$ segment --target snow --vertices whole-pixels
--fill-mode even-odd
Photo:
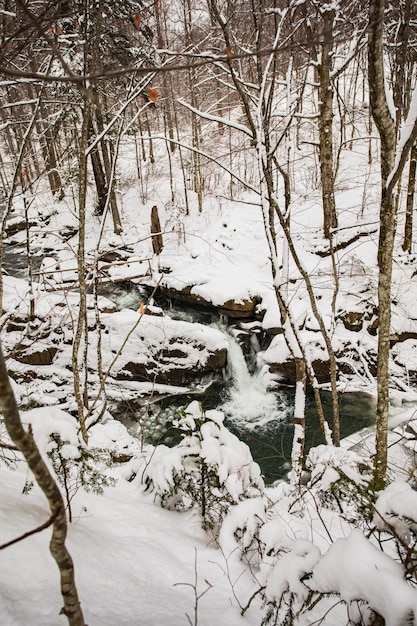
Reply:
[[[417,530],[417,494],[408,483],[402,482],[393,482],[380,494],[375,504],[375,512],[373,518],[373,522],[378,529],[385,530],[393,527],[396,533],[408,544],[411,539],[411,535],[410,530]]]
[[[401,579],[401,567],[371,543],[363,534],[356,530],[352,530],[351,534],[346,539],[342,538],[335,541],[321,560],[314,568],[312,579],[309,585],[312,589],[324,593],[338,592],[343,600],[350,602],[354,600],[365,600],[371,608],[380,613],[384,618],[387,626],[402,626],[409,616],[417,615],[417,592]]]
[[[200,615],[201,625],[210,626],[213,619],[223,625],[254,624],[249,618],[242,619],[227,587],[221,569],[223,562],[217,550],[209,545],[192,514],[177,514],[161,509],[142,496],[135,486],[120,479],[117,487],[109,489],[102,498],[79,491],[72,501],[75,522],[69,528],[68,546],[75,563],[75,573],[86,624],[131,626],[139,622],[152,626],[159,626],[164,623],[181,626],[186,622],[186,613],[193,614],[194,600],[192,589],[181,584],[194,582],[194,564],[197,556],[198,588],[206,588],[205,579],[212,585],[208,594],[201,600]],[[55,626],[67,624],[66,618],[58,614],[63,603],[60,596],[58,571],[48,551],[49,530],[8,548],[1,553],[2,571],[8,574],[2,577],[0,589],[1,622],[6,626]],[[24,469],[11,473],[1,468],[2,494],[0,516],[0,534],[2,543],[44,522],[48,517],[47,507],[43,498],[35,487],[29,495],[21,495],[25,480]],[[246,574],[237,586],[242,596],[251,586],[251,579]]]
[[[280,601],[282,596],[287,590],[296,595],[299,601],[306,601],[309,592],[308,588],[300,581],[306,574],[310,574],[320,559],[320,552],[318,548],[308,541],[299,540],[294,546],[292,550],[281,557],[266,578],[266,584],[265,595],[268,601],[273,602]]]
[[[399,411],[392,408],[389,485],[377,495],[365,523],[354,497],[369,485],[369,463],[375,447],[373,429],[350,437],[339,450],[327,444],[312,447],[296,480],[266,487],[248,447],[224,427],[224,413],[191,403],[179,422],[183,437],[178,446],[151,445],[134,436],[107,411],[89,430],[88,447],[82,440],[74,414],[71,362],[72,325],[78,313],[79,295],[69,288],[77,283],[77,235],[61,240],[78,222],[70,199],[52,203],[41,193],[29,207],[35,218],[49,219],[48,228],[36,230],[30,243],[42,258],[40,283],[34,283],[36,321],[27,322],[30,295],[28,281],[4,275],[4,320],[23,324],[2,333],[15,392],[25,426],[30,426],[47,463],[58,449],[63,460],[75,463],[86,450],[104,453],[111,461],[105,473],[117,482],[98,496],[76,481],[72,490],[68,545],[75,563],[76,580],[87,624],[113,626],[147,625],[260,626],[267,602],[279,603],[293,595],[299,610],[310,594],[338,594],[346,603],[365,602],[385,618],[387,626],[402,626],[410,615],[416,624],[417,598],[415,583],[396,552],[393,531],[410,547],[417,532],[414,456],[417,434],[414,409],[405,410],[406,403],[417,401],[411,378],[417,370],[417,319],[415,315],[415,258],[398,253],[393,273],[392,333],[411,337],[394,345],[390,364],[391,396]],[[287,363],[292,357],[284,336],[274,286],[285,288],[290,310],[309,361],[326,362],[327,354],[303,281],[293,261],[288,261],[288,276],[279,275],[274,284],[264,228],[255,162],[244,162],[229,187],[214,168],[219,160],[212,158],[201,213],[198,209],[196,194],[188,188],[189,213],[187,215],[178,152],[171,154],[174,203],[166,169],[164,136],[152,134],[156,162],[143,164],[142,180],[138,181],[133,144],[126,134],[118,162],[118,194],[125,231],[119,237],[113,234],[110,222],[93,215],[93,197],[89,189],[86,266],[89,277],[102,254],[121,253],[121,263],[98,262],[103,279],[126,280],[141,288],[159,285],[201,298],[220,309],[229,303],[253,303],[261,330],[271,333],[271,342],[258,357],[257,371],[251,375],[235,340],[221,328],[178,320],[151,303],[145,316],[137,293],[114,302],[99,296],[100,324],[96,321],[94,297],[87,296],[89,399],[95,401],[99,387],[96,350],[100,340],[109,401],[117,401],[193,391],[185,388],[129,380],[129,364],[147,366],[168,348],[185,356],[172,357],[191,371],[205,364],[210,351],[228,350],[233,387],[222,408],[249,431],[269,421],[288,417],[268,390],[271,383],[270,367]],[[368,141],[363,134],[341,151],[335,183],[339,225],[334,234],[339,286],[334,312],[331,305],[335,287],[327,241],[323,239],[321,200],[312,158],[303,159],[305,144],[297,146],[301,165],[295,172],[291,208],[291,230],[302,264],[309,276],[341,367],[339,388],[375,394],[373,368],[377,340],[369,325],[376,320],[378,193],[378,162],[368,163]],[[58,626],[67,622],[62,615],[58,571],[48,551],[49,528],[1,551],[0,622],[6,626]],[[50,513],[37,485],[28,490],[32,479],[19,455],[4,450],[15,472],[0,464],[0,545],[43,523]],[[216,475],[209,494],[222,505],[215,529],[202,529],[202,510],[193,499],[192,486],[200,485],[203,465]],[[294,618],[300,626],[316,623],[337,626],[347,623],[346,609],[320,597],[316,607]],[[14,348],[26,337],[36,337],[27,349],[46,348],[52,341],[60,348],[51,365],[34,366],[15,360]],[[158,258],[153,255],[150,235],[150,208],[156,204],[160,214],[164,247]],[[403,148],[416,119],[416,90],[399,146]],[[239,112],[232,110],[228,128],[246,134]],[[350,331],[346,319],[349,313],[363,313],[362,327]],[[207,125],[212,144],[229,151],[229,145]],[[279,232],[277,263],[285,254],[285,244]],[[242,158],[239,146],[233,146],[233,166]],[[101,397],[89,423],[95,422],[104,401]],[[358,113],[357,124],[368,123],[368,112]],[[300,350],[286,322],[294,354]],[[106,129],[115,124],[125,107],[124,103]],[[12,243],[24,243],[24,233],[17,233]],[[303,393],[295,414],[302,416]],[[244,168],[247,185],[244,191],[240,171]],[[205,123],[218,118],[207,113]],[[378,543],[379,534],[390,541]]]

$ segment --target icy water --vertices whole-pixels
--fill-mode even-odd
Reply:
[[[237,341],[229,334],[229,348],[228,353],[230,385],[226,391],[221,407],[226,416],[226,423],[230,430],[236,434],[250,446],[252,454],[260,465],[268,483],[280,478],[288,471],[293,439],[293,428],[292,422],[295,396],[295,389],[291,387],[275,392],[268,391],[268,378],[262,367],[255,367],[251,374],[247,361]],[[375,400],[365,394],[340,394],[339,404],[341,427],[341,436],[344,437],[372,424],[375,419]],[[306,448],[323,443],[324,439],[320,428],[312,389],[308,389],[306,397]],[[323,407],[326,418],[332,428],[332,414],[331,393],[321,392]]]
[[[172,445],[180,436],[170,426],[178,411],[185,409],[192,400],[197,399],[205,410],[216,408],[224,412],[226,426],[250,446],[253,457],[259,464],[268,484],[284,476],[289,470],[293,433],[292,421],[294,401],[294,388],[284,388],[275,393],[267,390],[268,379],[261,365],[256,362],[259,346],[253,345],[252,356],[244,355],[241,347],[228,328],[218,322],[214,323],[229,339],[228,370],[224,380],[214,382],[206,391],[186,396],[167,396],[152,404],[148,403],[134,407],[123,407],[122,411],[133,434],[154,443],[163,442]],[[375,409],[374,400],[364,394],[355,393],[340,395],[341,436],[342,438],[374,423]],[[135,285],[109,285],[103,294],[125,307],[137,308],[138,301],[144,297],[142,290]],[[306,401],[306,448],[323,443],[312,392],[308,390]],[[28,279],[27,259],[22,250],[10,248],[5,251],[3,268],[13,276]],[[174,318],[211,325],[216,318],[212,313],[185,311],[176,309],[169,312]],[[331,399],[329,393],[322,392],[322,400],[326,416],[331,426]],[[34,257],[35,270],[41,265],[41,257]]]
[[[179,411],[183,411],[192,400],[199,400],[203,410],[218,409],[225,413],[225,426],[250,446],[253,458],[257,461],[268,484],[284,477],[289,470],[293,435],[292,423],[295,391],[294,387],[283,387],[278,391],[268,391],[268,374],[262,366],[262,360],[257,360],[261,350],[254,335],[249,353],[244,354],[233,329],[223,324],[210,312],[171,309],[167,313],[175,318],[215,326],[225,334],[229,342],[227,371],[224,379],[215,381],[204,392],[183,396],[168,396],[150,404],[132,409],[128,420],[131,433],[155,444],[160,443],[171,445],[179,440],[181,434],[171,428],[172,421],[176,418]],[[340,394],[339,402],[342,438],[373,424],[375,419],[375,400],[369,396],[359,393]],[[318,419],[312,390],[308,390],[306,400],[306,449],[324,442]],[[326,419],[332,428],[331,394],[323,391],[321,395]]]
[[[294,388],[283,389],[278,392],[269,392],[266,402],[259,406],[259,411],[256,415],[244,416],[242,411],[234,412],[236,405],[236,390],[232,384],[215,383],[203,393],[184,396],[173,396],[167,397],[146,407],[132,407],[128,426],[131,433],[154,444],[161,443],[171,445],[179,441],[180,433],[171,428],[171,423],[188,405],[193,400],[199,400],[203,410],[218,409],[225,413],[225,425],[243,441],[249,445],[253,457],[259,464],[268,485],[285,476],[289,469],[293,436],[293,426],[291,422],[293,416],[294,396]],[[375,400],[364,394],[350,393],[339,396],[342,438],[373,424],[375,416]],[[313,393],[307,390],[306,407],[306,449],[324,442],[317,417]],[[331,398],[328,392],[321,393],[325,413],[331,428]],[[268,410],[266,414],[261,411],[266,406]],[[235,398],[231,404],[231,397]],[[126,410],[122,411],[126,417]]]
[[[226,426],[243,441],[249,445],[254,459],[258,462],[267,483],[271,484],[276,480],[284,477],[289,470],[293,435],[292,421],[295,391],[293,387],[283,388],[276,392],[267,391],[267,381],[262,368],[250,367],[237,341],[225,330],[229,339],[228,372],[225,380],[216,382],[203,392],[185,396],[168,396],[150,405],[138,407],[130,414],[133,418],[128,425],[131,433],[155,444],[160,443],[171,445],[179,440],[180,434],[170,426],[179,413],[184,410],[192,400],[199,400],[204,411],[215,408],[224,412]],[[358,431],[372,424],[375,417],[375,401],[365,394],[350,393],[340,395],[341,436],[343,437]],[[324,442],[317,416],[313,394],[310,389],[306,398],[306,449]],[[321,395],[326,418],[332,427],[331,394],[323,391]]]

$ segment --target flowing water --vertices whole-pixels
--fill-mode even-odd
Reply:
[[[125,406],[122,413],[131,433],[155,444],[160,442],[171,445],[177,442],[180,436],[171,426],[173,420],[195,399],[201,403],[203,410],[218,409],[224,412],[226,426],[250,447],[254,459],[258,462],[267,483],[283,478],[289,470],[293,435],[292,421],[295,391],[293,387],[282,388],[277,391],[269,391],[268,386],[269,379],[261,359],[254,358],[260,354],[245,354],[235,336],[223,325],[215,325],[226,334],[229,342],[227,371],[224,380],[217,380],[202,392],[177,396],[168,396],[156,401],[132,408],[127,424]],[[351,393],[340,395],[341,434],[346,436],[372,424],[375,416],[375,401],[365,394]],[[312,391],[307,391],[306,404],[306,449],[324,442],[315,408],[315,403]],[[331,398],[329,392],[322,392],[322,400],[326,416],[331,427]]]
[[[290,387],[271,392],[268,387],[269,378],[260,360],[252,373],[238,341],[228,333],[229,341],[228,359],[229,363],[229,384],[218,407],[225,412],[227,427],[251,447],[252,455],[260,465],[267,482],[272,482],[288,472],[293,438],[293,419],[295,389]],[[340,399],[340,411],[342,436],[346,436],[372,424],[375,416],[375,404],[374,399],[364,394],[341,394]],[[308,390],[306,398],[306,448],[324,442],[319,423],[312,390]],[[331,425],[332,410],[330,393],[322,392],[322,400],[326,417]]]
[[[268,373],[262,362],[259,344],[255,333],[248,333],[250,349],[245,354],[234,330],[219,322],[212,312],[172,309],[168,312],[174,318],[215,326],[227,336],[229,342],[227,371],[223,379],[214,380],[207,389],[183,396],[167,396],[153,400],[141,401],[135,406],[119,405],[116,409],[120,419],[128,425],[131,433],[153,443],[163,442],[171,445],[179,440],[179,433],[173,430],[171,425],[178,412],[185,409],[192,399],[199,399],[204,410],[216,408],[224,412],[227,427],[250,446],[254,459],[259,463],[268,484],[283,477],[289,469],[293,434],[292,420],[294,403],[294,387],[282,388],[278,391],[270,391]],[[343,437],[372,424],[375,416],[375,400],[364,394],[354,393],[340,395],[341,433]],[[142,289],[132,284],[108,285],[103,294],[121,306],[137,309],[138,302],[145,297]],[[323,443],[312,392],[308,390],[306,401],[306,448]],[[5,253],[3,268],[14,276],[27,279],[27,259],[23,250],[8,249]],[[331,426],[331,399],[329,393],[323,392],[322,399],[326,416]],[[35,257],[35,267],[40,266],[41,258]]]

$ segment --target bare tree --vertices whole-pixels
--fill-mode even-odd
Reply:
[[[405,132],[397,145],[397,125],[391,114],[386,93],[386,79],[384,65],[384,20],[386,4],[385,0],[371,0],[369,8],[368,55],[368,69],[370,104],[373,118],[380,136],[381,185],[380,228],[378,248],[378,341],[377,376],[376,452],[374,462],[375,479],[377,483],[384,481],[387,467],[388,443],[390,328],[391,320],[391,290],[393,257],[396,227],[397,204],[394,195],[394,190],[405,164],[409,152],[417,134],[417,119],[406,120]]]
[[[64,502],[60,491],[47,466],[41,456],[32,435],[30,429],[26,430],[22,426],[16,401],[10,383],[1,346],[0,344],[0,410],[3,416],[5,425],[9,435],[15,446],[23,455],[39,486],[46,497],[50,508],[53,530],[50,545],[50,551],[60,570],[61,590],[64,603],[62,613],[66,615],[70,626],[86,626],[81,608],[74,576],[74,568],[72,559],[65,544],[67,532],[67,522]]]

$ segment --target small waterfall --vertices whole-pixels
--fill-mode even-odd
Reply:
[[[251,374],[242,349],[235,337],[229,333],[226,333],[229,342],[228,355],[228,373],[234,384],[236,392],[241,393],[245,393],[250,387],[250,389],[254,388],[259,395],[265,395],[267,391],[265,382],[262,377],[260,371],[258,370]]]
[[[268,423],[272,420],[281,420],[287,417],[290,407],[285,403],[280,395],[268,390],[268,375],[265,367],[257,363],[252,374],[250,371],[241,347],[235,337],[223,325],[221,329],[227,337],[229,342],[228,355],[228,374],[233,384],[229,390],[227,399],[220,408],[232,422],[243,424],[248,428],[253,429]]]

